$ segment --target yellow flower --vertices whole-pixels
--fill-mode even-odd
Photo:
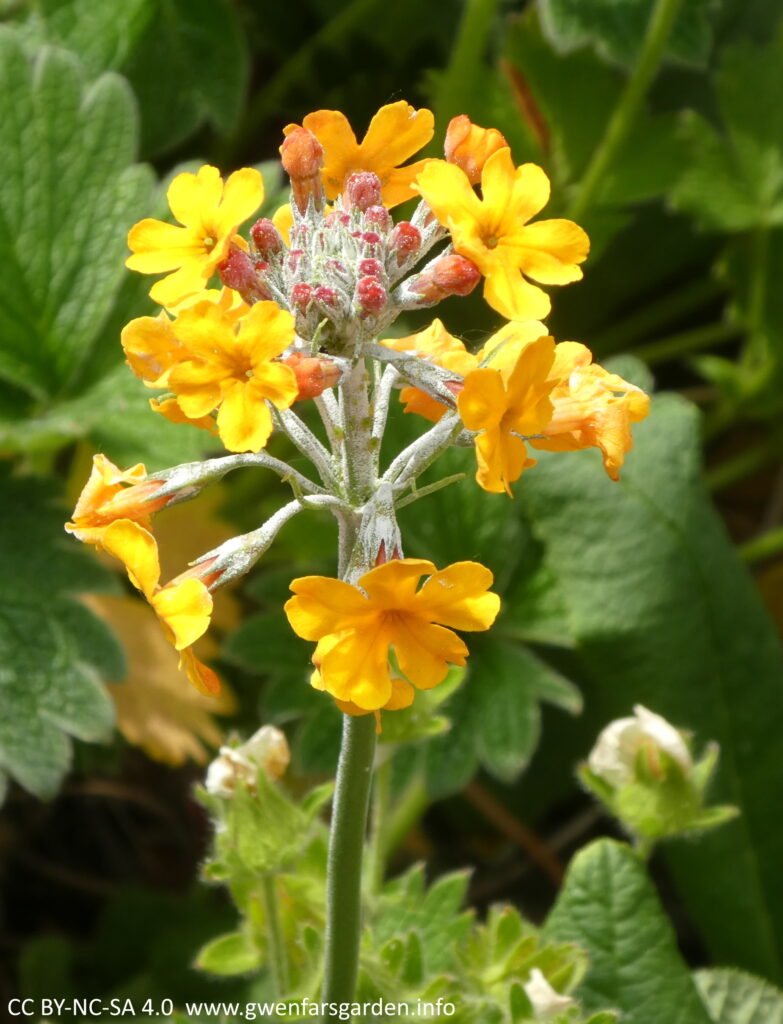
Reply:
[[[294,323],[292,315],[269,300],[255,304],[244,318],[234,321],[214,303],[200,303],[183,311],[172,326],[172,333],[185,349],[187,355],[166,373],[166,384],[176,397],[178,406],[188,419],[198,419],[217,409],[217,426],[221,439],[228,450],[257,452],[265,445],[272,430],[272,419],[267,400],[280,409],[288,408],[297,397],[298,388],[295,375],[289,366],[273,361],[294,341]]]
[[[305,639],[319,642],[314,656],[323,688],[339,701],[348,702],[360,711],[375,711],[407,698],[405,688],[394,682],[389,664],[389,649],[393,646],[400,671],[413,686],[427,690],[443,680],[450,664],[464,665],[468,652],[464,643],[452,630],[486,630],[493,622],[499,609],[499,597],[487,591],[493,580],[490,571],[475,562],[458,562],[439,572],[430,561],[406,558],[389,561],[365,573],[355,586],[340,580],[316,576],[295,579],[290,586],[295,594],[284,606],[294,632]],[[424,574],[429,577],[417,594],[416,585]]]
[[[352,174],[363,171],[375,173],[381,181],[383,203],[390,209],[415,195],[410,185],[428,162],[424,160],[402,167],[398,166],[428,143],[434,134],[434,116],[428,109],[416,110],[404,100],[381,107],[372,119],[363,141],[358,143],[346,117],[340,111],[320,110],[309,114],[303,119],[302,126],[314,134],[324,149],[323,183],[327,198],[333,199],[342,192],[347,178]],[[286,135],[300,126],[290,124],[284,130]]]
[[[114,521],[103,533],[102,544],[105,550],[122,561],[133,585],[139,589],[157,614],[168,640],[180,654],[180,668],[184,667],[189,680],[200,691],[209,694],[219,693],[220,685],[215,673],[197,660],[191,648],[192,644],[203,635],[208,627],[212,610],[212,597],[204,582],[191,576],[173,581],[160,588],[160,565],[156,541],[151,533],[135,522],[126,519]]]
[[[125,471],[121,470],[102,454],[98,454],[94,456],[91,474],[78,499],[73,514],[73,521],[66,523],[65,529],[81,541],[101,547],[103,535],[110,524],[119,519],[133,520],[148,530],[152,514],[167,504],[172,496],[156,499],[153,494],[165,484],[163,480],[147,480],[144,464],[138,464]]]
[[[463,377],[478,366],[479,358],[467,350],[461,340],[451,335],[440,320],[436,318],[428,328],[416,334],[396,339],[384,339],[382,344],[399,352],[411,352],[437,365],[454,372],[456,377]],[[418,414],[433,422],[440,420],[447,410],[446,406],[420,389],[407,385],[400,391],[400,401],[405,404],[404,412]]]
[[[553,407],[550,396],[556,382],[549,377],[555,354],[554,339],[545,335],[529,343],[521,349],[512,367],[506,369],[480,368],[469,374],[458,397],[458,410],[467,429],[480,432],[475,441],[478,466],[476,480],[482,488],[493,493],[513,494],[509,485],[520,477],[523,470],[535,464],[535,460],[528,457],[523,437],[539,434],[552,417]]]
[[[562,452],[597,446],[602,452],[604,467],[611,479],[617,480],[626,454],[633,446],[631,424],[645,418],[649,412],[650,398],[644,391],[592,362],[592,353],[583,344],[564,341],[555,347],[555,360],[550,376],[556,383],[551,395],[554,409],[550,422],[539,431],[547,438],[530,440],[534,448]]]
[[[188,296],[202,290],[218,265],[227,256],[232,240],[245,245],[236,235],[237,228],[256,211],[263,201],[264,193],[262,177],[254,168],[245,168],[232,173],[224,184],[216,168],[205,164],[196,174],[183,173],[176,176],[169,187],[167,196],[172,213],[182,226],[177,226],[154,219],[145,219],[136,224],[129,233],[128,244],[133,253],[125,263],[130,269],[151,274],[174,270],[153,286],[149,295],[163,306],[173,306]]]
[[[590,242],[581,227],[568,220],[556,219],[527,224],[548,202],[550,187],[548,178],[542,169],[531,163],[514,169],[509,148],[501,148],[488,157],[481,173],[482,199],[476,195],[467,176],[458,166],[442,161],[430,161],[418,177],[415,186],[441,223],[449,229],[456,252],[471,260],[485,277],[484,297],[490,305],[508,319],[521,321],[546,317],[551,307],[549,296],[526,278],[545,284],[564,284],[580,279],[582,274],[578,266],[587,256]]]

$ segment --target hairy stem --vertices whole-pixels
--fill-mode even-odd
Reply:
[[[288,991],[289,979],[287,952],[279,915],[275,877],[273,873],[265,873],[262,880],[262,896],[266,928],[268,961],[274,984],[275,993],[278,998],[284,997]]]

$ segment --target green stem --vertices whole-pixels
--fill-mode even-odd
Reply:
[[[735,325],[719,323],[706,325],[653,341],[634,349],[632,354],[644,360],[651,366],[709,346],[714,343],[725,341],[739,336],[741,332]]]
[[[440,131],[445,131],[448,121],[457,114],[470,113],[469,107],[475,96],[475,83],[485,55],[487,40],[493,24],[499,0],[465,0],[463,12],[448,64],[441,78],[434,107],[435,121]]]
[[[280,921],[275,877],[273,873],[265,873],[262,879],[262,893],[266,931],[268,959],[273,980],[275,993],[278,998],[284,997],[288,991],[289,981],[288,961],[285,942]]]
[[[429,797],[421,776],[417,775],[408,785],[400,798],[395,805],[385,826],[383,838],[383,854],[385,861],[398,848],[406,836],[422,816],[429,803]]]
[[[627,349],[638,340],[648,337],[655,332],[663,332],[667,326],[678,318],[695,311],[723,295],[726,289],[712,277],[700,277],[682,288],[672,291],[649,303],[591,337],[591,347],[603,356]]]
[[[706,481],[708,489],[713,493],[721,491],[763,468],[776,460],[781,450],[781,444],[778,438],[770,438],[744,450],[738,454],[720,463],[706,473]]]
[[[357,980],[361,922],[361,895],[362,861],[373,760],[376,742],[374,715],[354,716],[344,715],[343,736],[338,765],[330,835],[328,863],[325,973],[322,1000],[328,1003],[347,1003],[353,1000]]]
[[[368,881],[371,893],[377,893],[381,888],[384,880],[386,861],[386,844],[385,837],[388,824],[391,799],[392,765],[392,757],[387,757],[376,768],[372,799],[372,812],[371,835],[368,853]]]
[[[783,553],[783,526],[774,529],[740,546],[738,550],[740,555],[746,563],[753,564]]]
[[[579,220],[593,201],[608,169],[619,153],[626,140],[641,106],[644,97],[660,65],[680,4],[680,0],[656,0],[638,59],[618,104],[611,117],[604,135],[584,175],[575,200],[569,213],[570,218]]]

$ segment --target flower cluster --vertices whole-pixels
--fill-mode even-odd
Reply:
[[[551,309],[544,287],[578,281],[590,244],[581,227],[565,219],[535,219],[550,200],[545,171],[531,163],[516,167],[504,136],[458,116],[447,128],[443,159],[414,159],[435,133],[433,115],[401,101],[381,108],[360,143],[342,113],[322,109],[285,128],[280,158],[291,183],[290,204],[266,210],[260,172],[246,167],[223,179],[213,166],[175,176],[167,195],[177,225],[145,219],[129,233],[129,268],[161,276],[149,291],[161,311],[132,321],[121,334],[128,365],[156,393],[150,406],[169,420],[203,429],[205,451],[220,445],[232,454],[146,476],[141,465],[123,472],[100,455],[67,529],[122,560],[131,581],[152,604],[195,686],[214,691],[218,681],[192,655],[191,645],[207,627],[213,589],[248,571],[291,517],[305,510],[325,509],[336,515],[340,536],[339,579],[307,577],[295,580],[286,610],[295,632],[316,644],[312,685],[329,693],[346,713],[363,714],[406,707],[419,689],[441,682],[449,665],[464,665],[468,648],[455,632],[488,629],[499,610],[489,571],[469,561],[438,570],[431,562],[404,557],[395,515],[399,502],[417,500],[416,479],[452,444],[475,446],[478,485],[490,492],[511,494],[511,486],[534,461],[530,448],[562,452],[596,446],[613,480],[632,445],[631,425],[646,416],[649,400],[639,389],[593,363],[590,351],[578,342],[556,343],[542,322]],[[271,469],[292,487],[293,499],[256,530],[201,556],[182,576],[162,586],[151,514],[243,465]],[[482,280],[485,300],[508,321],[473,353],[437,319],[419,334],[391,339],[388,331],[400,316],[473,291]],[[383,432],[395,390],[406,408],[426,421],[422,435],[382,466]],[[281,431],[312,466],[316,480],[264,451],[274,430]],[[311,399],[323,426],[320,435],[295,406]],[[406,201],[407,219],[391,212]]]

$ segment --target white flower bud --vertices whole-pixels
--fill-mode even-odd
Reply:
[[[244,744],[235,748],[224,746],[220,748],[219,755],[208,767],[205,779],[205,787],[209,793],[223,797],[231,797],[239,780],[252,790],[255,785],[259,766],[271,780],[277,780],[284,774],[290,761],[290,751],[284,734],[274,726],[264,725]]]
[[[588,758],[588,765],[591,771],[614,787],[624,786],[635,778],[635,762],[639,750],[646,746],[654,752],[664,752],[681,766],[686,776],[692,771],[693,763],[689,750],[680,732],[663,718],[640,705],[634,705],[634,716],[613,721],[601,732]]]
[[[552,988],[539,968],[532,968],[528,980],[523,987],[537,1018],[544,1019],[554,1016],[574,1005],[574,1000],[570,997],[562,995]]]

